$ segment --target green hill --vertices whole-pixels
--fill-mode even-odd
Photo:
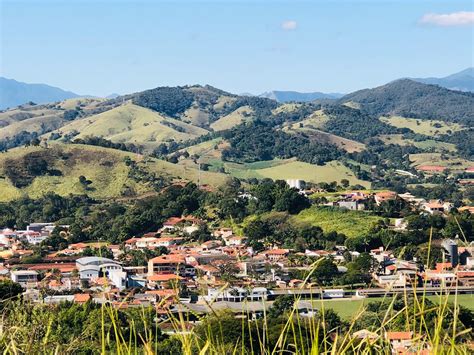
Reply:
[[[354,102],[361,105],[362,110],[374,116],[384,116],[399,115],[399,116],[425,119],[436,119],[446,121],[456,122],[463,125],[472,127],[474,124],[474,93],[449,90],[435,85],[429,85],[417,82],[407,79],[401,79],[373,89],[367,89],[358,91],[347,95],[340,99],[340,103]]]
[[[100,114],[73,121],[52,133],[58,133],[64,136],[70,134],[77,138],[84,138],[88,136],[93,136],[102,137],[111,141],[119,143],[136,143],[143,145],[147,148],[152,148],[162,142],[170,140],[181,141],[192,139],[209,132],[204,129],[172,118],[166,117],[149,109],[141,107],[131,103],[128,103],[104,112]]]
[[[60,195],[79,194],[87,194],[92,197],[102,199],[121,197],[132,197],[155,191],[154,187],[168,184],[176,180],[197,181],[217,186],[225,182],[225,175],[211,172],[199,172],[195,169],[173,164],[163,161],[113,149],[83,145],[54,143],[47,148],[39,147],[16,148],[0,155],[0,201],[6,201],[26,195],[32,197],[38,197],[52,190]],[[81,175],[90,182],[81,183]]]
[[[102,99],[77,98],[75,99],[69,99],[61,102],[41,105],[34,105],[26,104],[10,110],[0,112],[0,146],[4,145],[10,148],[15,146],[22,145],[32,139],[64,126],[73,120],[97,114],[110,109],[116,104]]]

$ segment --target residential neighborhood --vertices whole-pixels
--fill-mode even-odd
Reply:
[[[309,313],[317,300],[338,300],[349,303],[362,299],[402,294],[408,290],[416,294],[474,294],[474,245],[467,243],[461,232],[435,242],[440,251],[435,263],[428,263],[415,257],[405,258],[387,246],[352,250],[349,245],[333,243],[326,249],[284,247],[276,243],[254,244],[241,228],[216,224],[204,218],[191,215],[183,215],[167,218],[157,230],[138,235],[131,235],[121,243],[115,244],[104,241],[89,241],[66,244],[63,249],[47,252],[40,258],[31,260],[38,245],[59,234],[67,237],[71,232],[69,226],[41,220],[27,225],[25,230],[6,228],[0,230],[1,255],[0,277],[18,283],[24,290],[24,298],[38,303],[55,304],[67,301],[80,304],[85,302],[108,303],[121,309],[152,306],[164,314],[183,313],[192,318],[196,314],[207,314],[214,309],[226,309],[236,313],[245,311],[255,318],[261,317],[278,298],[292,295],[300,300],[298,306],[303,315]],[[388,230],[403,234],[412,228],[413,221],[400,215],[399,208],[414,211],[417,218],[446,218],[454,207],[449,201],[425,200],[409,193],[399,194],[392,191],[371,192],[362,190],[334,193],[323,199],[311,200],[321,208],[356,211],[363,214],[378,210],[389,204],[400,207],[392,213],[398,217],[389,219]],[[386,337],[396,351],[410,348],[414,333],[387,332]],[[298,190],[299,183],[292,181],[293,189],[311,198],[312,193],[321,195],[321,191]],[[357,338],[370,338],[371,333],[360,331],[352,335]],[[207,230],[205,241],[190,237]],[[473,213],[467,205],[456,209],[464,213]],[[318,277],[313,279],[305,272],[313,268]],[[353,269],[358,262],[365,265],[360,269]]]

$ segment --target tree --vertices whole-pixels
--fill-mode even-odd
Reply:
[[[290,310],[294,306],[294,302],[295,302],[294,296],[290,295],[286,295],[276,298],[276,299],[273,304],[270,308],[268,312],[268,316],[271,318],[276,318],[282,316],[286,311]]]
[[[311,277],[311,278],[315,278],[320,284],[325,285],[330,284],[334,279],[338,277],[339,272],[335,263],[329,258],[325,258],[318,262]]]
[[[349,187],[350,182],[348,182],[350,181],[346,179],[342,179],[341,182],[342,187],[345,188]]]
[[[23,291],[23,289],[20,284],[14,282],[10,280],[1,280],[0,283],[0,300],[12,299],[18,297]]]

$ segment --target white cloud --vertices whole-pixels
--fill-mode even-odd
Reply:
[[[295,30],[297,27],[297,22],[293,20],[288,20],[283,22],[282,21],[281,28],[284,30],[288,31]]]
[[[440,14],[430,13],[426,14],[418,21],[422,24],[426,24],[446,27],[457,26],[465,26],[474,25],[474,12],[462,11],[458,12],[444,14]]]

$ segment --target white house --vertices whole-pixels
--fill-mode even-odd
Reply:
[[[80,258],[76,260],[76,266],[79,272],[80,278],[84,280],[90,280],[96,278],[105,276],[109,278],[119,289],[122,285],[121,281],[115,284],[114,279],[117,280],[119,276],[124,276],[119,273],[123,271],[123,267],[117,262],[108,258],[98,257],[92,256],[94,257],[86,257]],[[126,278],[126,272],[125,275]]]
[[[21,286],[26,288],[30,287],[34,287],[37,285],[38,279],[38,272],[37,272],[33,270],[18,270],[14,271],[11,271],[11,279],[12,281],[20,284]]]

